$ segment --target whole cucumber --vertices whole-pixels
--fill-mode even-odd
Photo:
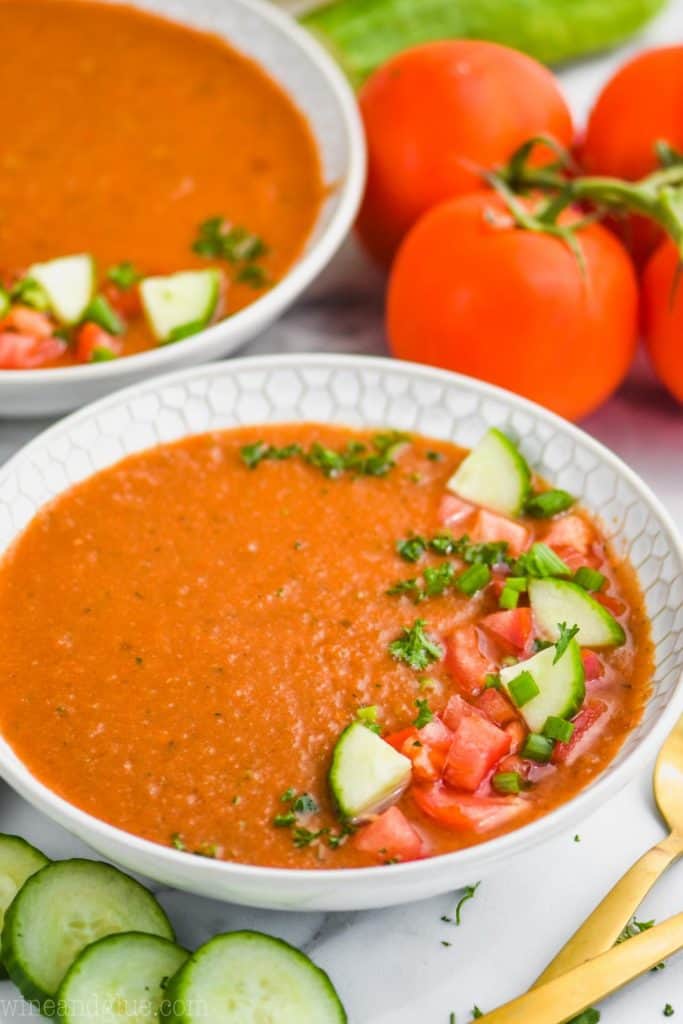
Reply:
[[[547,64],[558,64],[618,44],[636,31],[664,6],[666,0],[338,0],[302,15],[300,22],[313,32],[335,56],[354,85],[359,86],[375,68],[399,51],[424,42],[457,37],[491,40],[518,49]]]

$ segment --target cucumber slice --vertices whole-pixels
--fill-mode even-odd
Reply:
[[[167,998],[160,1018],[172,1024],[249,1024],[253,1022],[294,1024],[347,1024],[347,1015],[328,976],[304,954],[282,940],[253,931],[237,931],[216,936],[195,952],[167,985]]]
[[[44,854],[22,838],[12,835],[0,834],[0,931],[4,921],[5,912],[18,891],[29,877],[49,863],[48,859]],[[0,977],[6,977],[6,972],[0,963]]]
[[[412,762],[360,722],[354,722],[343,731],[335,746],[328,778],[331,791],[341,815],[349,821],[359,821],[393,804],[410,782]]]
[[[166,915],[151,893],[139,883],[108,864],[81,859],[72,859],[49,864],[27,880],[7,910],[2,936],[2,955],[9,975],[27,1000],[33,1000],[50,1016],[50,1005],[66,971],[79,953],[91,942],[106,935],[135,930],[174,939],[173,931]]]
[[[58,1019],[66,1024],[126,1024],[157,1024],[162,1003],[166,1000],[165,984],[177,972],[189,956],[188,952],[167,939],[139,932],[131,932],[107,936],[92,943],[83,950],[68,970],[57,992]]]
[[[510,683],[523,672],[529,672],[540,692],[520,708],[520,713],[532,732],[541,732],[549,716],[568,719],[574,716],[580,708],[585,697],[585,675],[580,648],[576,640],[572,639],[558,661],[554,663],[556,646],[546,648],[527,660],[502,669],[500,673],[501,683],[509,694]]]
[[[620,646],[626,642],[624,629],[608,610],[591,596],[584,588],[570,581],[548,578],[531,581],[529,585],[529,597],[535,621],[541,632],[550,639],[555,640],[559,637],[558,624],[565,623],[569,626],[577,625],[579,629],[577,638],[581,646],[595,647]]]
[[[528,465],[512,441],[496,428],[490,428],[479,443],[466,457],[446,485],[448,489],[462,498],[508,516],[516,516],[521,513],[530,492],[531,474]]]
[[[28,278],[37,282],[46,294],[51,311],[60,322],[66,325],[71,325],[80,321],[94,294],[96,279],[95,262],[90,254],[79,254],[32,265],[27,272]]]
[[[173,340],[177,340],[203,329],[211,319],[216,309],[220,292],[221,274],[218,269],[211,268],[203,270],[181,272],[169,276],[145,278],[141,283],[140,288],[143,307],[151,329],[158,341],[163,344]]]

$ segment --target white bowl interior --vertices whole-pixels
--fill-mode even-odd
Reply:
[[[131,453],[192,434],[245,424],[316,420],[362,426],[388,426],[472,446],[488,426],[498,426],[517,439],[530,463],[552,482],[580,496],[584,504],[602,518],[607,532],[637,569],[651,623],[657,653],[652,695],[642,721],[628,737],[614,762],[584,793],[540,821],[478,847],[426,861],[386,868],[319,872],[253,868],[190,857],[130,836],[94,819],[57,798],[31,776],[4,741],[0,741],[0,773],[26,797],[107,855],[169,883],[243,902],[268,906],[349,909],[416,899],[465,882],[475,863],[479,873],[576,821],[627,781],[637,765],[659,742],[681,708],[680,676],[683,671],[683,554],[679,538],[663,509],[641,481],[607,450],[573,426],[519,398],[467,378],[391,360],[316,355],[237,360],[184,371],[118,393],[66,419],[29,444],[0,471],[0,552],[4,551],[40,507],[64,489]]]

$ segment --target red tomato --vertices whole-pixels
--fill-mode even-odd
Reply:
[[[583,649],[581,653],[584,669],[586,682],[592,681],[602,676],[604,672],[604,667],[600,658],[594,651],[587,649]]]
[[[357,849],[375,856],[383,862],[391,860],[406,861],[417,859],[426,854],[424,841],[399,808],[394,806],[385,811],[369,824],[362,826],[352,840]]]
[[[529,538],[529,533],[523,525],[498,514],[483,509],[479,512],[472,531],[472,538],[475,542],[482,543],[504,541],[508,542],[509,552],[512,556],[517,556],[528,546]]]
[[[405,51],[391,59],[370,77],[358,96],[368,144],[368,182],[357,226],[360,237],[375,260],[388,265],[402,237],[421,214],[441,201],[482,188],[484,172],[503,164],[527,138],[540,134],[550,135],[567,147],[573,138],[571,115],[552,74],[532,58],[496,43],[466,40],[451,40],[424,44]],[[542,147],[538,159],[547,162],[550,152]]]
[[[658,377],[674,398],[683,403],[683,301],[683,286],[678,273],[678,255],[674,242],[666,240],[655,252],[648,263],[642,280],[643,322],[646,344],[651,362]]]
[[[79,361],[85,363],[95,361],[97,351],[111,352],[115,356],[121,355],[122,347],[120,340],[106,331],[94,322],[88,321],[78,329],[76,337],[77,346],[76,353]]]
[[[384,739],[413,762],[413,775],[416,779],[432,781],[441,777],[446,754],[452,742],[452,731],[436,716],[430,723],[420,729],[413,726],[388,736]]]
[[[474,701],[475,707],[486,715],[497,726],[504,727],[509,723],[518,719],[517,711],[503,692],[494,688],[487,688]]]
[[[0,331],[8,330],[13,331],[40,339],[51,338],[54,332],[55,326],[48,316],[29,307],[18,305],[11,307],[5,317],[0,320]]]
[[[527,607],[522,607],[493,613],[483,618],[480,624],[491,633],[498,640],[502,641],[510,651],[516,654],[526,652],[531,642],[533,634],[533,621],[531,609]]]
[[[453,741],[446,758],[444,769],[444,780],[454,788],[475,792],[501,758],[510,752],[511,741],[507,733],[477,711],[475,714],[463,716],[454,731]]]
[[[139,287],[135,285],[125,289],[111,281],[106,281],[102,287],[102,291],[115,311],[126,320],[131,320],[141,316],[143,309]]]
[[[31,369],[42,366],[59,358],[66,350],[66,344],[62,339],[53,337],[42,338],[29,335],[3,331],[0,335],[0,369]]]
[[[479,692],[484,684],[486,674],[496,671],[492,661],[485,655],[480,650],[477,630],[473,623],[456,629],[446,641],[446,665],[461,690],[468,694],[473,695]]]
[[[577,420],[597,408],[617,388],[629,368],[636,345],[638,294],[635,273],[625,249],[611,233],[596,223],[580,229],[577,236],[583,253],[583,268],[565,243],[556,237],[517,228],[502,198],[495,194],[482,192],[440,205],[425,215],[406,237],[392,269],[388,290],[387,327],[391,348],[396,356],[455,370],[507,388],[532,399],[569,418]],[[568,221],[578,216],[569,211]]]
[[[503,827],[524,810],[525,806],[523,801],[513,797],[479,797],[456,792],[440,782],[429,786],[414,786],[411,792],[416,803],[423,812],[444,827],[458,831],[473,831],[479,833],[490,831]]]
[[[439,522],[449,529],[453,529],[458,526],[462,525],[475,511],[475,507],[452,494],[445,494],[441,500],[438,515]]]
[[[560,548],[569,548],[583,556],[589,553],[594,537],[592,528],[584,519],[577,515],[568,515],[553,521],[544,539],[544,543],[556,550]]]
[[[677,45],[643,52],[620,68],[603,89],[591,113],[581,151],[581,161],[590,173],[610,175],[633,180],[643,177],[657,167],[655,143],[660,140],[666,141],[677,150],[683,150],[683,46]],[[640,216],[623,221],[622,235],[632,248],[639,264],[643,263],[661,238],[661,230],[653,223]]]
[[[608,708],[605,702],[596,698],[591,698],[586,701],[582,709],[574,721],[574,732],[569,742],[565,743],[559,742],[555,744],[552,756],[553,763],[558,764],[566,763],[573,755],[577,747],[588,731],[592,729]]]

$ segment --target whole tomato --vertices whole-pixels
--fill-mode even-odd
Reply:
[[[396,356],[461,372],[509,389],[538,402],[573,421],[595,410],[618,386],[631,364],[637,337],[638,292],[635,273],[627,252],[615,236],[595,222],[575,230],[582,256],[581,261],[562,238],[519,228],[502,198],[495,193],[480,192],[436,206],[415,225],[402,244],[390,275],[387,310],[387,327],[391,349]],[[581,215],[565,210],[560,223],[570,223]]]
[[[607,175],[636,180],[656,169],[658,162],[655,147],[657,142],[664,141],[677,150],[683,150],[683,45],[653,49],[642,53],[624,65],[608,82],[600,94],[591,112],[580,154],[581,163],[589,173]],[[619,233],[632,251],[639,266],[643,264],[662,239],[662,232],[654,223],[638,216],[631,216],[618,223]]]
[[[683,402],[683,280],[679,272],[679,255],[674,243],[667,239],[657,249],[647,264],[642,280],[642,308],[645,339],[650,358],[656,373],[664,385],[679,402]]]
[[[441,201],[484,187],[482,172],[502,165],[529,136],[549,134],[567,148],[572,142],[573,130],[570,112],[551,72],[530,57],[507,47],[484,41],[457,40],[429,43],[407,50],[390,60],[371,76],[361,91],[359,99],[368,145],[368,181],[357,227],[362,242],[378,261],[388,265],[403,235],[422,213]],[[551,155],[548,147],[538,147],[537,160],[547,161]]]

